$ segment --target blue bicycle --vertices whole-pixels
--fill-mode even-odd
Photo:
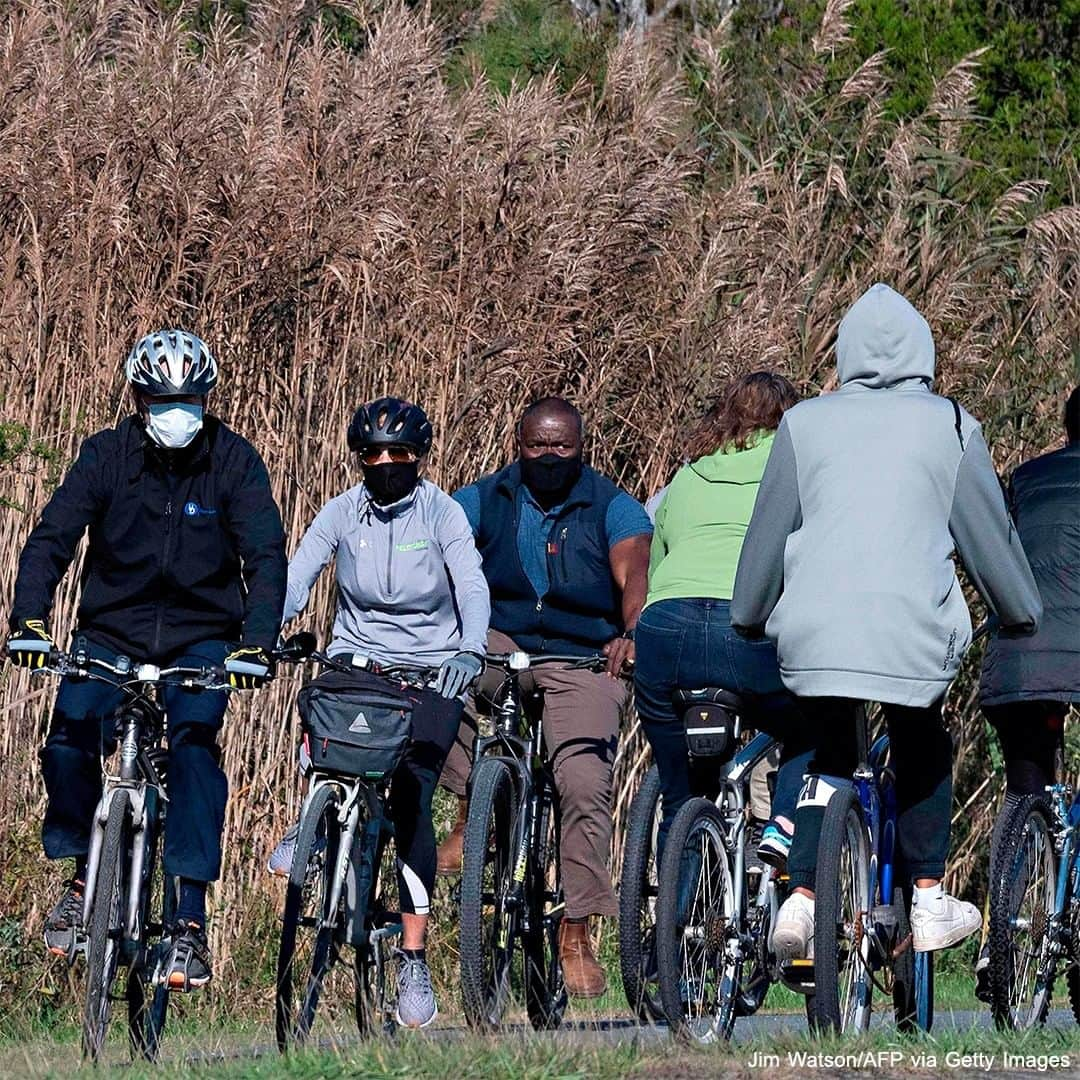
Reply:
[[[1046,795],[1029,795],[1007,811],[1001,829],[991,884],[989,928],[991,1005],[996,1024],[1003,1028],[1027,1028],[1043,1024],[1051,1003],[1056,975],[1063,966],[1074,1016],[1080,1024],[1080,800],[1068,785],[1058,783],[1048,788]]]
[[[858,762],[851,784],[835,791],[826,808],[818,851],[815,898],[815,959],[790,962],[786,980],[813,986],[813,997],[808,1003],[808,1017],[812,1028],[842,1032],[863,1031],[869,1028],[874,987],[891,996],[899,1030],[931,1029],[933,1018],[933,954],[914,952],[910,924],[910,892],[897,868],[897,810],[894,775],[888,763],[888,736],[883,734],[870,747],[866,705],[858,705],[856,727]]]

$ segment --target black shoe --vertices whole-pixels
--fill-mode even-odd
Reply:
[[[85,883],[74,879],[69,879],[63,883],[65,891],[47,917],[44,924],[44,939],[48,951],[56,955],[66,956],[70,955],[77,935],[82,928]]]
[[[170,991],[186,992],[200,988],[208,983],[212,977],[211,959],[205,929],[196,923],[180,920],[172,928],[169,940],[169,947],[162,965],[160,979]]]

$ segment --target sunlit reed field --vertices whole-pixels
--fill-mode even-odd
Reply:
[[[0,611],[7,617],[20,543],[82,438],[128,410],[119,364],[137,336],[160,325],[184,324],[211,342],[224,371],[212,408],[255,443],[267,460],[292,545],[325,499],[356,480],[345,454],[344,426],[357,403],[389,391],[421,401],[436,426],[430,476],[450,489],[504,463],[511,451],[513,418],[537,394],[566,394],[586,415],[589,459],[642,498],[663,485],[676,465],[688,426],[726,376],[765,366],[780,368],[809,395],[833,386],[833,341],[840,314],[875,279],[901,289],[928,317],[938,341],[939,387],[982,418],[1000,470],[1056,444],[1080,335],[1080,212],[1074,200],[1046,209],[1042,184],[1018,183],[991,205],[972,199],[975,58],[942,77],[925,115],[899,125],[885,118],[886,77],[880,56],[827,79],[826,64],[846,55],[845,3],[828,3],[809,64],[792,77],[763,76],[753,115],[739,110],[723,24],[696,35],[611,45],[596,76],[564,91],[552,75],[497,93],[480,75],[453,89],[445,78],[444,36],[426,12],[383,2],[342,5],[355,27],[346,49],[318,17],[319,4],[252,4],[246,31],[222,20],[197,34],[185,17],[122,1],[11,2],[0,16],[0,496]],[[298,808],[292,703],[297,676],[290,673],[270,689],[232,705],[223,747],[231,787],[224,877],[215,891],[216,1008],[266,1007],[277,890],[263,871],[266,854]],[[42,1010],[67,996],[63,972],[44,964],[36,941],[55,883],[35,845],[43,802],[35,752],[44,736],[53,688],[5,668],[0,678],[0,1005]],[[953,884],[978,887],[1001,783],[967,677],[950,699],[957,772]],[[629,717],[619,766],[617,814],[621,822],[647,755]],[[72,625],[79,574],[62,585],[52,621],[62,640]],[[305,624],[326,633],[333,598],[327,574]],[[452,917],[438,934],[452,968]]]

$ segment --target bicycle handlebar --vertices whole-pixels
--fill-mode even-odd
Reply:
[[[314,651],[309,655],[311,659],[326,667],[342,672],[350,673],[365,672],[385,677],[405,677],[410,676],[427,681],[435,676],[439,668],[413,664],[383,665],[365,656],[366,664],[349,663],[320,651]]]
[[[574,669],[601,669],[607,666],[607,658],[602,654],[579,655],[559,654],[530,654],[523,651],[516,651],[507,653],[493,653],[485,655],[485,661],[495,666],[506,668],[510,673],[515,675],[539,665],[550,663],[563,663]]]

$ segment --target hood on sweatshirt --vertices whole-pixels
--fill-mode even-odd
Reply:
[[[840,323],[836,347],[838,376],[842,385],[856,384],[869,388],[887,388],[906,380],[917,379],[929,386],[933,380],[935,364],[935,347],[929,324],[905,298],[885,284],[875,283],[853,304]]]

